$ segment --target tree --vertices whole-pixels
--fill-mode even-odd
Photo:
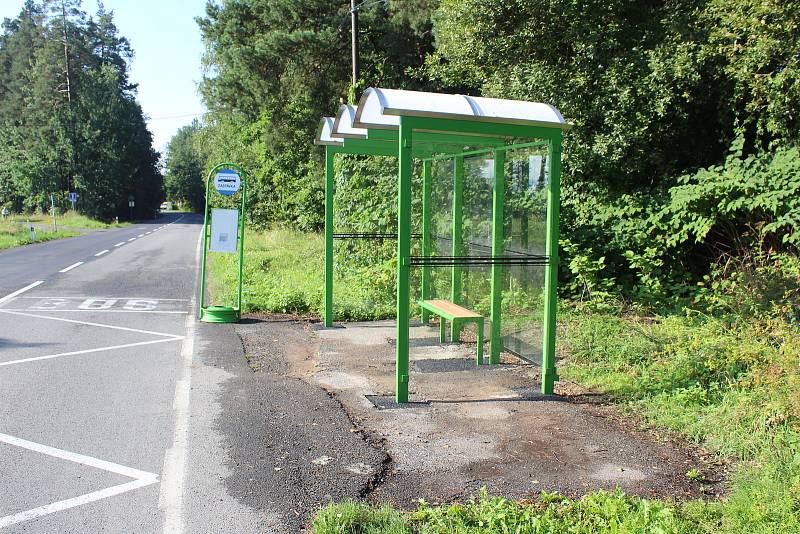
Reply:
[[[47,209],[51,193],[64,202],[69,190],[80,194],[79,210],[91,216],[108,219],[116,215],[126,216],[128,195],[136,196],[136,216],[151,216],[162,195],[161,177],[157,165],[159,156],[152,148],[152,137],[148,131],[141,108],[136,101],[136,88],[128,79],[128,65],[133,53],[126,39],[118,35],[112,13],[100,6],[96,21],[81,11],[79,0],[49,0],[41,4],[28,0],[17,19],[5,21],[0,39],[0,152],[8,164],[1,169],[0,203],[9,203],[17,209]]]
[[[165,191],[168,199],[179,203],[188,205],[193,211],[201,211],[204,206],[204,199],[205,189],[202,157],[197,147],[200,124],[195,120],[191,124],[180,129],[170,141],[167,148],[166,161]]]

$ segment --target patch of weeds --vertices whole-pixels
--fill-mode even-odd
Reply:
[[[563,358],[560,370],[562,376],[608,394],[651,426],[676,432],[735,464],[727,498],[717,502],[699,501],[682,505],[688,519],[705,532],[800,532],[800,405],[797,401],[797,387],[800,382],[800,332],[783,319],[772,317],[709,316],[693,312],[641,321],[638,317],[581,311],[563,313]],[[690,471],[686,476],[700,481],[701,473]]]
[[[698,531],[683,519],[673,505],[626,495],[620,490],[611,492],[599,491],[575,500],[544,492],[536,503],[520,503],[501,497],[490,497],[484,488],[478,497],[462,504],[458,503],[434,506],[422,501],[416,511],[404,514],[386,507],[374,508],[368,505],[349,502],[329,505],[315,517],[312,527],[313,534],[346,533],[461,534],[532,534],[556,532],[567,532],[580,534],[613,533],[690,533]]]

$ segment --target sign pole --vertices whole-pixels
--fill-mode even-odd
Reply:
[[[211,169],[207,177],[206,186],[203,232],[203,245],[201,271],[199,319],[204,322],[227,323],[237,322],[241,318],[243,270],[244,234],[245,225],[244,216],[246,205],[246,174],[239,165],[232,163],[220,163]],[[238,287],[235,307],[218,305],[207,307],[205,298],[206,288],[206,273],[207,253],[209,249],[209,239],[212,239],[210,251],[219,252],[238,253]],[[214,187],[222,196],[230,196],[241,190],[241,201],[236,223],[233,232],[236,236],[235,248],[230,247],[227,223],[235,210],[215,209],[209,225],[209,215],[212,184],[212,176],[214,180]]]
[[[53,194],[50,195],[51,205],[51,209],[52,213],[53,221],[54,232],[57,232],[57,227],[56,210],[54,196]]]

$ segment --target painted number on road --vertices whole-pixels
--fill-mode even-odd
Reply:
[[[186,300],[167,300],[140,298],[130,299],[93,297],[83,297],[79,298],[55,298],[35,299],[27,309],[46,311],[118,311],[141,312],[182,313],[186,306]]]

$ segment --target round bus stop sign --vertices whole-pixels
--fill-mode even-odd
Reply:
[[[235,193],[241,188],[241,180],[239,174],[230,169],[223,169],[215,175],[214,181],[214,185],[217,191],[221,194],[227,196],[233,195]]]

